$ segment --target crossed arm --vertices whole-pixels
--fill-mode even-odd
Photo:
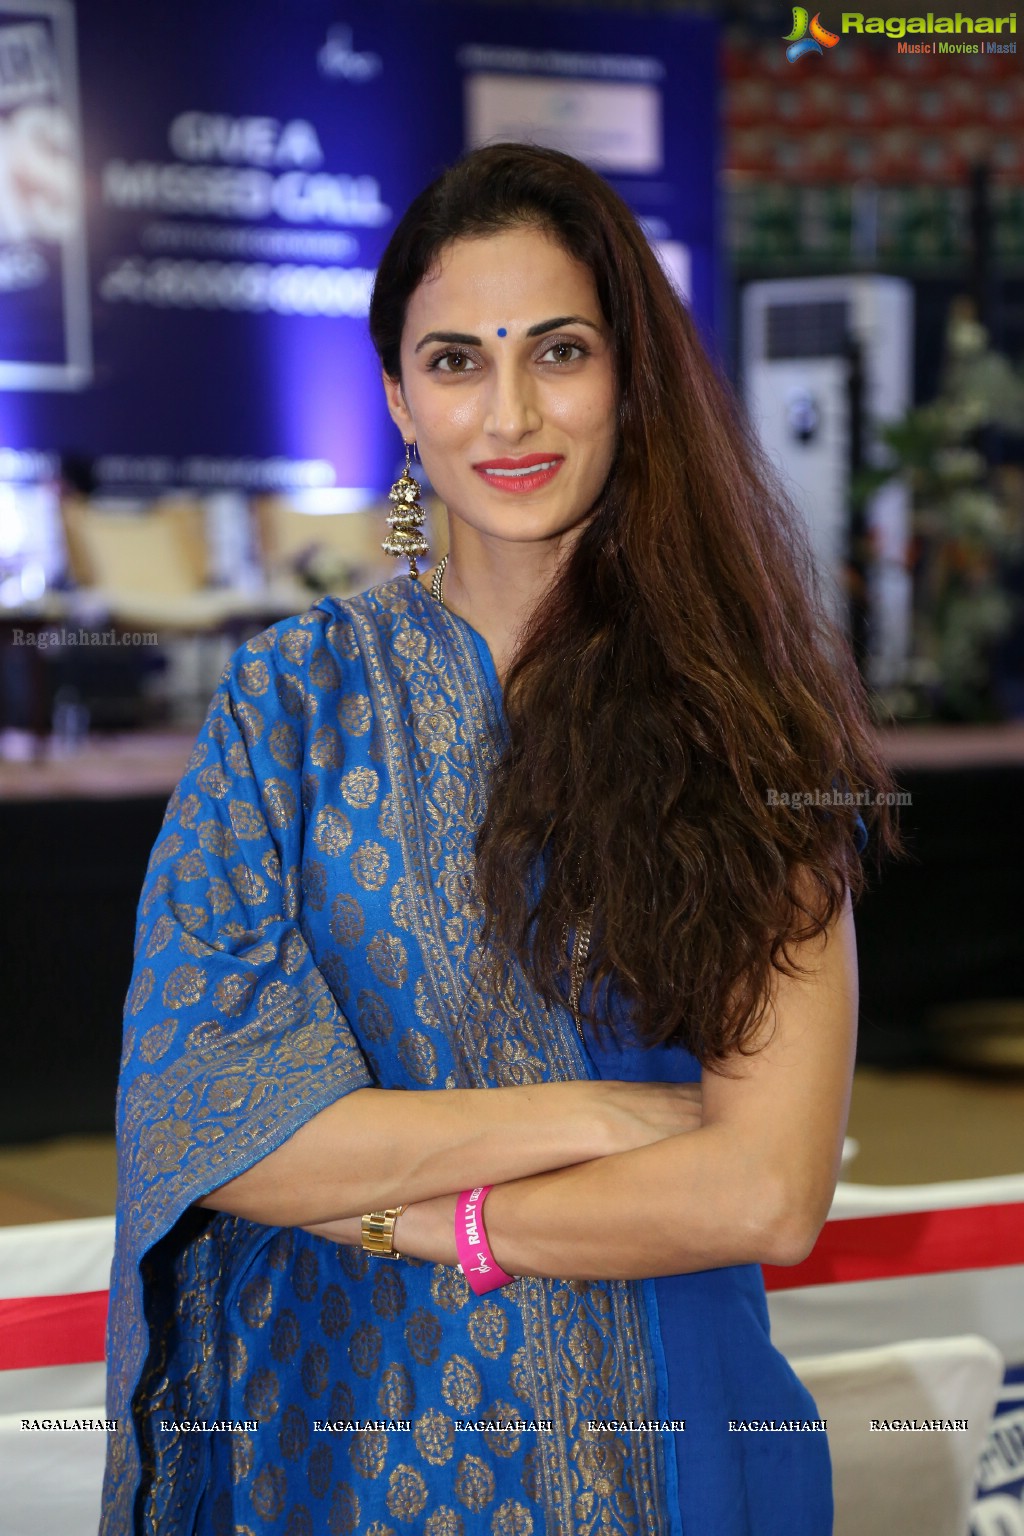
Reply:
[[[585,1279],[640,1278],[751,1262],[796,1263],[809,1252],[828,1213],[839,1168],[853,1072],[857,1008],[856,956],[850,899],[826,935],[790,951],[801,969],[793,978],[776,973],[770,1014],[760,1050],[731,1060],[724,1072],[704,1072],[699,1095],[690,1084],[558,1083],[519,1088],[420,1092],[362,1089],[326,1108],[274,1153],[199,1203],[268,1224],[301,1226],[338,1242],[359,1243],[361,1212],[406,1203],[394,1236],[402,1254],[455,1265],[454,1218],[456,1191],[479,1184],[494,1184],[484,1214],[496,1260],[510,1273]]]

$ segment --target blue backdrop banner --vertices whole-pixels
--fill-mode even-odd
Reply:
[[[379,255],[404,207],[423,185],[466,147],[497,138],[525,138],[562,147],[599,168],[630,202],[709,338],[716,322],[717,36],[710,20],[432,3],[305,0],[184,0],[140,7],[120,0],[0,0],[0,477],[30,477],[46,455],[74,452],[93,458],[106,487],[328,487],[380,491],[392,478],[397,452],[365,326],[368,299]]]

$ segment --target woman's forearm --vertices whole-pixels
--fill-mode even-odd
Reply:
[[[784,1175],[722,1127],[711,1126],[634,1151],[508,1183],[493,1190],[486,1203],[485,1224],[496,1259],[509,1273],[584,1279],[632,1279],[755,1262],[793,1263],[814,1240],[806,1213],[789,1207]]]
[[[641,1148],[495,1186],[486,1202],[483,1221],[497,1262],[512,1274],[581,1279],[628,1279],[687,1272],[753,1262],[794,1263],[812,1246],[820,1215],[788,1189],[785,1174],[723,1127],[706,1127]],[[412,1206],[400,1216],[395,1235],[396,1246],[406,1255],[449,1264],[457,1263],[454,1239],[454,1194]],[[354,1226],[323,1230],[322,1235],[346,1242],[359,1242],[358,1227]]]
[[[699,1117],[699,1091],[692,1085],[646,1085],[575,1081],[504,1088],[408,1091],[369,1088],[356,1090],[321,1110],[284,1143],[244,1173],[200,1199],[198,1204],[270,1225],[308,1226],[409,1202],[419,1202],[477,1183],[502,1184],[671,1134]]]

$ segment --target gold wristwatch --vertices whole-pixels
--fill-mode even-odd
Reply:
[[[398,1207],[367,1213],[361,1217],[362,1248],[374,1256],[398,1259],[403,1256],[394,1248],[394,1229],[398,1218],[406,1207],[402,1205]]]

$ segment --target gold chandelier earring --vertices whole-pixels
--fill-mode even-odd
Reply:
[[[411,473],[412,453],[416,445],[407,441],[405,445],[406,463],[401,477],[394,483],[389,493],[389,500],[393,505],[393,510],[386,519],[391,531],[383,541],[382,548],[388,554],[397,558],[409,558],[409,575],[414,579],[418,576],[417,561],[428,553],[428,546],[421,530],[425,517],[425,511],[419,501],[421,486]]]

